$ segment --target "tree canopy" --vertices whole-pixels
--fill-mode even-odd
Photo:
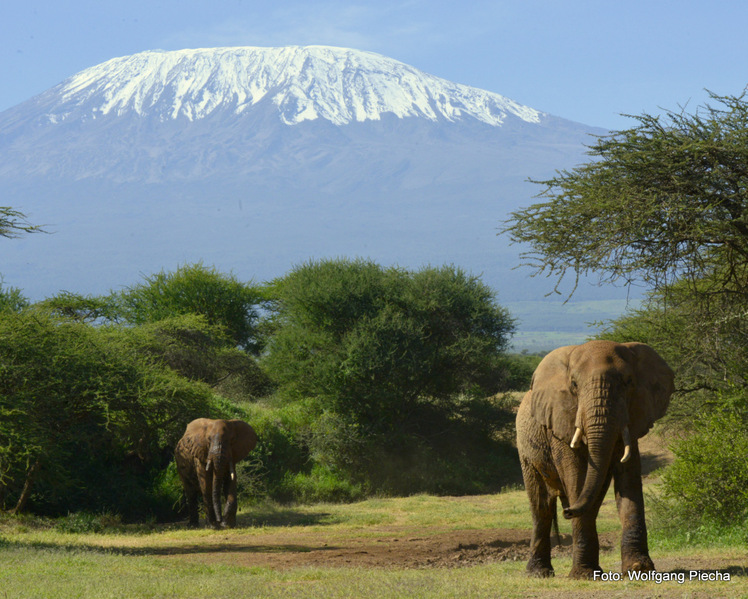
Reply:
[[[663,116],[637,115],[638,126],[600,137],[587,152],[594,159],[570,171],[562,171],[553,179],[536,182],[546,186],[538,197],[547,200],[512,213],[503,231],[514,241],[530,245],[530,250],[523,254],[524,261],[538,272],[561,279],[571,272],[577,278],[595,272],[605,281],[642,282],[659,287],[676,279],[700,281],[702,295],[712,294],[748,296],[748,106],[743,97],[711,96],[718,106],[705,105],[692,114],[668,112]]]
[[[187,380],[133,348],[132,335],[138,331],[127,328],[93,327],[80,322],[57,318],[44,310],[30,309],[18,312],[0,311],[0,507],[14,505],[21,512],[30,501],[38,512],[57,514],[73,509],[110,509],[129,515],[148,510],[171,511],[171,502],[163,503],[153,495],[158,473],[190,419],[219,412],[209,388]]]
[[[277,299],[276,331],[270,344],[266,364],[270,372],[288,391],[303,396],[319,397],[369,426],[376,422],[384,426],[402,425],[407,419],[406,413],[422,398],[442,400],[466,391],[488,379],[513,330],[513,319],[495,303],[493,292],[480,281],[453,267],[426,268],[414,273],[396,268],[385,268],[368,261],[331,260],[304,264],[273,284],[272,293]]]
[[[160,321],[177,315],[196,314],[204,316],[209,324],[222,326],[235,344],[251,352],[259,351],[261,344],[257,335],[258,308],[262,301],[262,292],[250,284],[241,282],[234,277],[197,263],[182,266],[173,272],[162,272],[146,277],[144,282],[133,286],[121,294],[119,309],[125,320],[137,324]]]
[[[498,390],[505,369],[501,359],[514,327],[513,318],[496,303],[493,291],[476,278],[455,267],[425,268],[418,271],[383,267],[368,260],[339,260],[309,261],[273,283],[268,291],[275,303],[272,330],[263,363],[270,377],[279,384],[278,395],[288,403],[307,403],[317,412],[307,436],[310,458],[318,475],[339,475],[373,492],[486,492],[506,475],[508,446],[497,435],[514,416],[499,403],[485,398]]]

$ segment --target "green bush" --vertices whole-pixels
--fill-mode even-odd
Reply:
[[[500,488],[506,469],[498,463],[510,458],[499,432],[512,421],[505,407],[482,400],[506,385],[503,352],[513,328],[513,320],[495,301],[494,293],[479,280],[454,267],[428,268],[413,272],[398,268],[385,268],[366,260],[328,260],[304,264],[271,285],[268,292],[275,300],[272,331],[263,365],[278,385],[277,398],[292,404],[303,400],[310,418],[287,447],[303,448],[310,464],[304,469],[290,470],[295,485],[283,486],[310,495],[305,485],[322,484],[322,472],[367,493],[476,492]]]
[[[259,306],[264,301],[261,291],[252,285],[238,281],[234,276],[220,273],[214,268],[208,268],[199,263],[180,267],[173,273],[162,272],[146,277],[144,282],[131,287],[120,295],[118,299],[120,316],[129,322],[136,324],[161,321],[177,315],[193,314],[202,315],[212,325],[220,325],[234,343],[251,352],[260,351],[262,343],[258,331]]]
[[[282,482],[279,494],[294,498],[294,502],[305,503],[315,503],[320,502],[335,503],[356,501],[362,499],[365,495],[361,485],[353,483],[346,477],[339,474],[322,465],[315,464],[308,473],[303,472],[295,473],[287,473]]]
[[[508,354],[499,362],[499,371],[502,383],[502,391],[525,391],[529,390],[533,374],[543,357],[535,354]]]
[[[239,472],[240,495],[244,501],[267,497],[282,502],[291,502],[297,499],[286,483],[287,477],[300,473],[310,473],[312,466],[309,455],[308,438],[310,428],[317,412],[309,402],[300,401],[282,405],[275,405],[262,402],[248,403],[241,405],[243,417],[254,429],[258,436],[258,444],[245,461],[238,466]]]
[[[703,417],[698,421],[694,432],[673,447],[676,459],[663,475],[661,496],[656,503],[657,521],[663,526],[691,531],[704,527],[748,524],[748,429],[745,418],[734,412],[717,412]]]
[[[112,511],[128,518],[168,517],[167,506],[153,494],[160,473],[172,458],[172,448],[183,433],[186,423],[196,417],[221,414],[208,387],[189,381],[135,350],[129,338],[133,332],[131,328],[99,327],[55,317],[45,310],[29,310],[21,312],[0,312],[0,505],[20,511],[27,508],[37,513],[55,515],[84,510],[92,512]]]
[[[19,289],[12,287],[8,287],[4,288],[0,285],[0,311],[7,310],[18,312],[26,308],[30,305],[28,300]]]
[[[412,413],[423,399],[442,402],[466,393],[488,395],[497,390],[494,378],[499,359],[513,329],[513,322],[506,311],[496,304],[493,292],[479,280],[453,267],[427,268],[417,272],[381,267],[369,261],[330,260],[305,264],[273,283],[270,292],[276,299],[274,330],[264,363],[270,376],[279,383],[281,394],[290,398],[315,397],[328,409],[347,416],[371,433],[394,433],[410,428],[412,432],[424,433]]]

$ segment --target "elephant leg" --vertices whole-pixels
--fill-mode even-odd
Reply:
[[[554,572],[551,562],[551,532],[555,508],[555,497],[550,497],[546,484],[539,472],[526,460],[522,460],[522,469],[525,487],[530,503],[533,522],[533,529],[530,550],[530,558],[526,567],[527,573],[532,576],[543,577],[554,577]]]
[[[599,563],[599,541],[596,526],[596,519],[605,494],[609,486],[612,475],[612,470],[607,476],[600,494],[587,512],[577,517],[572,518],[572,536],[573,540],[572,557],[572,568],[569,574],[570,578],[592,578],[595,572],[601,571]],[[574,505],[583,487],[586,470],[586,456],[574,456],[577,466],[566,469],[565,483],[567,490],[568,503]],[[565,461],[567,466],[574,461]],[[568,451],[565,446],[562,451]]]
[[[596,527],[596,521],[597,509],[594,514],[588,514],[572,519],[572,535],[573,539],[572,560],[572,568],[568,577],[579,579],[592,578],[595,572],[601,571],[599,563],[599,542]]]
[[[238,504],[237,501],[237,481],[229,476],[224,483],[224,494],[226,498],[226,503],[223,515],[223,519],[227,527],[234,528],[236,525],[236,516]]]
[[[617,463],[614,470],[614,488],[617,506],[622,527],[621,549],[622,571],[649,571],[654,570],[654,565],[649,555],[641,476],[641,461],[637,442],[631,443],[631,457],[625,464]]]
[[[185,482],[183,484],[189,519],[189,527],[197,527],[199,524],[199,489],[195,481],[193,482]]]
[[[189,519],[189,526],[194,527],[198,526],[199,522],[199,511],[198,498],[200,489],[198,478],[191,459],[184,455],[184,452],[179,451],[179,446],[175,458],[178,474],[183,488]]]
[[[215,513],[213,509],[212,488],[212,477],[208,475],[203,465],[196,459],[195,462],[195,466],[201,494],[202,494],[204,507],[206,514],[206,518],[209,526],[216,527],[216,520]]]

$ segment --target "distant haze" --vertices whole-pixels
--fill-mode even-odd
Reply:
[[[495,93],[452,83],[381,55],[340,48],[315,46],[271,48],[226,48],[143,53],[110,60],[75,75],[47,91],[0,114],[0,191],[3,203],[25,212],[33,223],[44,225],[52,233],[3,242],[2,271],[6,285],[17,286],[36,300],[62,290],[98,294],[138,282],[141,276],[198,260],[247,280],[261,281],[282,275],[295,265],[315,257],[359,256],[411,268],[449,263],[481,276],[498,292],[499,301],[537,300],[553,289],[553,282],[516,268],[519,250],[496,232],[510,211],[532,202],[541,187],[526,180],[547,178],[587,160],[584,149],[603,131],[534,110]],[[621,291],[583,284],[575,298],[589,300],[621,297]]]

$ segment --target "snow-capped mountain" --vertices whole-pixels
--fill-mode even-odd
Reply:
[[[518,250],[495,234],[509,211],[527,203],[540,190],[527,179],[542,179],[582,162],[589,135],[603,132],[521,105],[498,94],[453,83],[381,55],[341,47],[225,48],[142,53],[114,59],[85,70],[43,93],[0,114],[0,204],[13,206],[55,234],[28,236],[5,244],[0,269],[6,284],[20,287],[35,299],[64,290],[97,294],[139,281],[140,276],[200,260],[246,279],[264,280],[283,274],[300,261],[328,256],[365,256],[384,263],[416,268],[426,264],[454,263],[485,278],[504,300],[537,298],[550,291],[548,281],[529,280],[516,266]]]
[[[380,119],[384,113],[400,117],[421,117],[434,121],[441,119],[453,121],[468,117],[499,127],[509,114],[534,123],[540,122],[541,113],[496,94],[454,83],[426,74],[410,66],[375,53],[321,46],[259,48],[255,47],[186,50],[170,52],[150,51],[111,60],[81,72],[49,91],[55,103],[45,116],[53,123],[74,119],[94,118],[110,114],[121,116],[129,112],[162,120],[185,118],[191,121],[204,118],[217,110],[228,110],[239,116],[266,98],[277,107],[281,120],[289,126],[306,120],[325,119],[336,125]]]

